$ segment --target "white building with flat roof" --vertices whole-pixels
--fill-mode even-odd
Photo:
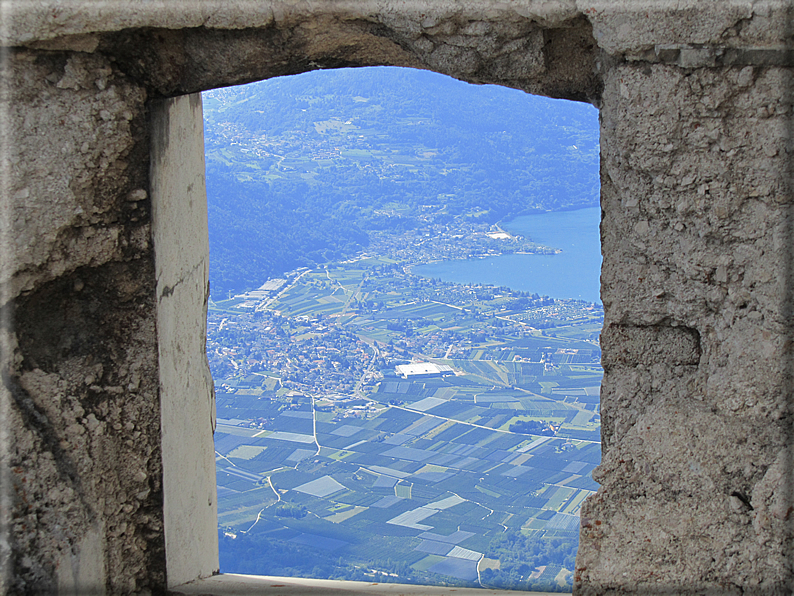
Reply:
[[[395,367],[396,374],[406,378],[418,376],[442,376],[455,373],[451,366],[427,362],[421,363],[414,363],[406,365],[399,365]]]

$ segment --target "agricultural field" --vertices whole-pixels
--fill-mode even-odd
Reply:
[[[600,348],[590,338],[600,322],[600,308],[575,301],[560,301],[560,328],[534,329],[523,321],[532,310],[546,308],[540,299],[525,296],[523,312],[510,310],[517,297],[505,289],[456,285],[414,276],[388,259],[371,257],[292,273],[277,291],[210,303],[208,353],[216,385],[218,423],[215,435],[220,526],[223,547],[231,552],[260,540],[283,545],[283,553],[297,553],[283,569],[248,569],[259,574],[300,568],[301,552],[326,561],[335,577],[460,585],[504,586],[512,565],[531,541],[541,541],[555,559],[543,562],[561,587],[568,585],[578,534],[578,514],[584,499],[598,488],[590,473],[600,461]],[[441,373],[399,376],[394,367],[414,362],[437,364]],[[531,575],[549,581],[550,572],[534,571]],[[519,577],[521,587],[533,586],[531,577]]]

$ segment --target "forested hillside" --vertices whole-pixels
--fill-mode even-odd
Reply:
[[[435,73],[397,68],[370,68],[315,72],[204,93],[206,155],[211,253],[211,285],[214,298],[259,285],[267,278],[294,268],[346,257],[367,246],[369,233],[420,228],[432,223],[472,220],[493,223],[535,210],[558,210],[597,205],[598,130],[593,106],[536,97],[506,88],[470,85]]]

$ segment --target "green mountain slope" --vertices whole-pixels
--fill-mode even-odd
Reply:
[[[536,97],[506,88],[470,85],[435,73],[397,68],[368,68],[315,72],[270,80],[246,86],[215,90],[204,94],[206,155],[211,252],[211,286],[214,297],[251,287],[286,270],[348,256],[367,245],[369,231],[397,231],[468,217],[492,223],[535,210],[562,210],[598,204],[598,133],[595,108],[588,105]]]

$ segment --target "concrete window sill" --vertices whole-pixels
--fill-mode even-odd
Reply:
[[[551,596],[551,593],[507,591],[503,590],[429,586],[384,583],[313,579],[227,574],[223,574],[181,585],[170,590],[171,596],[247,596],[252,595],[287,596],[392,596],[410,596]]]

